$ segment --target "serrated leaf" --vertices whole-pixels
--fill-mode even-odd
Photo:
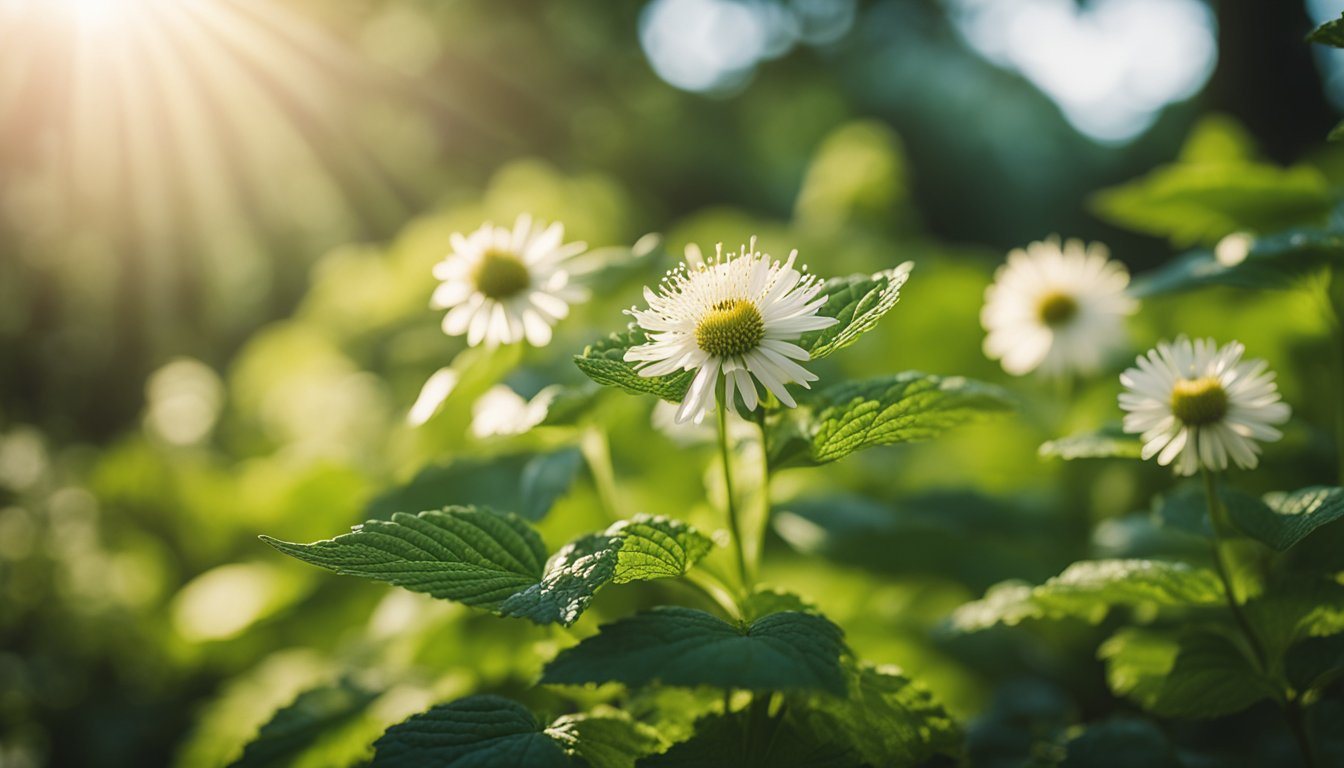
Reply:
[[[540,581],[507,599],[499,609],[503,615],[529,619],[538,623],[559,623],[570,626],[587,607],[597,590],[608,583],[623,583],[681,576],[713,547],[712,542],[686,523],[663,517],[642,515],[628,521],[619,521],[602,533],[583,537],[565,546],[551,558]]]
[[[1075,562],[1059,575],[1036,587],[1015,583],[1006,583],[991,589],[983,599],[961,606],[952,615],[952,626],[962,631],[977,631],[1000,623],[1011,625],[1026,619],[1072,617],[1096,623],[1103,619],[1112,606],[1156,605],[1166,607],[1193,607],[1222,605],[1225,598],[1221,583],[1214,572],[1180,563],[1157,560],[1098,560]]]
[[[813,731],[835,743],[851,745],[866,764],[885,766],[922,764],[938,755],[956,756],[961,749],[962,735],[951,715],[923,688],[914,683],[893,667],[878,667],[866,663],[847,666],[848,696],[844,699],[828,696],[795,697],[799,719],[809,723]]]
[[[674,745],[663,754],[646,757],[638,762],[638,768],[860,768],[862,761],[848,745],[828,740],[815,733],[790,710],[785,710],[782,718],[754,726],[745,712],[709,716],[696,722],[694,734],[690,739]]]
[[[961,377],[944,377],[911,371],[890,376],[838,384],[824,389],[806,401],[812,415],[805,411],[790,415],[803,425],[796,433],[807,443],[805,453],[796,446],[776,444],[772,462],[779,466],[794,464],[821,464],[837,460],[864,448],[930,439],[951,428],[1012,409],[1010,396],[1000,388]]]
[[[574,362],[583,373],[598,384],[617,387],[631,394],[649,394],[674,403],[681,401],[697,371],[692,370],[661,376],[644,377],[637,372],[634,364],[624,360],[624,353],[632,347],[644,343],[645,337],[641,331],[633,328],[587,346],[582,354],[575,356]]]
[[[1239,504],[1228,508],[1230,520],[1244,533],[1279,551],[1284,551],[1292,547],[1321,526],[1344,517],[1344,488],[1329,486],[1313,486],[1290,492],[1271,493],[1265,496],[1263,504]]]
[[[478,695],[437,706],[390,728],[374,745],[375,755],[370,768],[420,768],[431,765],[458,768],[496,768],[500,766],[528,766],[532,768],[576,768],[574,761],[556,741],[546,733],[529,710],[516,702],[493,695]]]
[[[637,687],[654,682],[678,686],[709,686],[749,690],[819,689],[843,695],[845,685],[839,662],[844,649],[841,630],[822,616],[792,612],[767,615],[746,626],[735,626],[705,612],[687,608],[662,606],[603,626],[597,634],[562,652],[544,668],[542,683],[569,684],[618,682]]]
[[[290,704],[280,709],[262,726],[254,739],[246,745],[241,756],[229,768],[259,768],[290,765],[294,757],[316,741],[329,729],[361,714],[379,695],[355,685],[346,679],[335,684],[321,686],[303,692]]]
[[[1300,276],[1310,274],[1323,266],[1344,264],[1344,233],[1336,225],[1329,228],[1307,227],[1289,229],[1249,241],[1243,254],[1221,260],[1214,251],[1205,249],[1195,250],[1178,257],[1164,266],[1137,276],[1130,288],[1130,294],[1140,298],[1181,292],[1216,285],[1256,289],[1293,287]]]
[[[262,539],[283,553],[336,572],[390,583],[415,591],[495,611],[514,594],[539,582],[547,554],[539,534],[515,515],[468,507],[450,507],[416,514],[396,513],[390,521],[373,520],[354,527],[351,533],[310,544],[283,542],[263,535]]]
[[[1106,662],[1110,687],[1119,695],[1133,699],[1150,712],[1164,717],[1213,718],[1238,712],[1259,701],[1276,695],[1276,688],[1256,671],[1242,650],[1222,635],[1207,631],[1190,631],[1178,638],[1148,629],[1128,628],[1116,633],[1099,647],[1098,656]]]
[[[614,710],[609,714],[602,715],[584,714],[561,716],[546,729],[546,733],[565,748],[568,753],[581,757],[590,768],[632,768],[640,757],[663,751],[668,745],[655,729],[633,720],[628,716]]]
[[[913,262],[906,262],[894,268],[868,276],[851,276],[827,280],[823,291],[827,298],[826,303],[816,312],[820,316],[836,318],[839,322],[828,328],[804,333],[798,342],[799,346],[808,351],[813,360],[823,358],[854,343],[858,338],[875,327],[880,320],[899,300],[899,293],[914,266]]]
[[[1120,458],[1135,459],[1140,458],[1142,445],[1137,436],[1124,433],[1118,425],[1111,425],[1095,432],[1083,433],[1055,439],[1042,444],[1039,449],[1039,456],[1067,460],[1101,458]]]
[[[740,606],[744,619],[749,622],[754,621],[770,614],[784,612],[819,613],[818,607],[793,593],[779,590],[764,590],[755,592],[743,601]]]
[[[1329,20],[1315,29],[1306,37],[1309,42],[1340,48],[1344,48],[1344,15],[1340,19]]]

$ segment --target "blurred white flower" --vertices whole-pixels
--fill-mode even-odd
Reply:
[[[815,315],[825,302],[822,281],[793,268],[798,253],[794,250],[783,264],[756,250],[755,237],[740,252],[724,255],[720,244],[712,261],[703,261],[697,248],[687,248],[687,260],[663,280],[660,294],[647,287],[643,292],[649,308],[628,310],[651,341],[627,350],[625,360],[638,362],[641,376],[665,375],[681,370],[698,370],[676,415],[676,422],[699,421],[716,406],[716,386],[722,371],[727,405],[735,408],[734,391],[740,392],[748,410],[755,410],[758,400],[757,379],[787,407],[797,405],[785,385],[797,382],[805,387],[818,378],[796,362],[810,360],[809,353],[792,342],[805,332],[830,327],[837,319]]]
[[[459,379],[458,373],[450,367],[444,367],[433,373],[423,386],[421,391],[408,414],[407,421],[412,426],[420,426],[431,418],[455,388]]]
[[[1055,376],[1073,372],[1088,374],[1097,372],[1110,356],[1126,347],[1125,317],[1137,310],[1138,302],[1124,293],[1130,278],[1123,264],[1109,259],[1105,245],[1069,240],[1062,245],[1056,236],[1012,251],[986,291],[980,322],[988,333],[982,348],[988,357],[999,360],[1007,373],[1020,376],[1039,369],[1043,374]]]
[[[523,434],[539,424],[546,416],[552,401],[560,391],[560,387],[555,385],[545,388],[529,401],[519,395],[506,385],[499,384],[490,388],[473,405],[473,418],[470,429],[475,438],[483,438]]]
[[[441,325],[447,335],[466,335],[470,346],[510,344],[525,340],[535,346],[546,346],[552,337],[552,326],[569,313],[570,305],[586,298],[586,291],[572,283],[564,262],[586,250],[584,242],[563,243],[563,225],[557,222],[546,227],[534,226],[531,216],[522,213],[511,230],[486,223],[466,237],[456,232],[451,236],[452,252],[434,267],[433,275],[441,281],[430,302],[434,308],[448,310]]]
[[[1123,424],[1125,432],[1140,433],[1143,441],[1142,456],[1145,460],[1156,456],[1160,466],[1173,464],[1177,475],[1193,475],[1201,467],[1212,470],[1227,469],[1229,456],[1240,467],[1248,469],[1258,466],[1259,441],[1275,441],[1282,435],[1273,425],[1287,421],[1291,409],[1281,401],[1273,375],[1263,360],[1241,361],[1245,347],[1236,341],[1219,348],[1213,339],[1190,340],[1182,336],[1173,343],[1160,342],[1155,349],[1137,358],[1137,367],[1126,370],[1120,377],[1126,391],[1119,396],[1120,407],[1127,412]]]

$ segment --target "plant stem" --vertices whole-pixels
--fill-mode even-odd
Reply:
[[[1285,703],[1285,712],[1293,735],[1303,755],[1305,768],[1315,768],[1316,763],[1313,749],[1311,745],[1305,711],[1298,696],[1290,696]]]
[[[1335,338],[1337,383],[1336,390],[1340,396],[1336,406],[1336,446],[1338,465],[1338,480],[1340,485],[1344,485],[1344,268],[1337,268],[1330,273],[1328,291],[1329,304],[1333,315],[1333,333]]]
[[[749,573],[744,548],[742,532],[733,483],[731,466],[732,460],[727,431],[727,407],[720,396],[717,407],[718,429],[718,440],[724,475],[728,520],[738,562],[743,595],[749,595],[753,586]]]
[[[579,447],[591,474],[600,500],[611,519],[618,520],[622,518],[609,442],[606,432],[599,426],[589,425],[584,430],[580,438]]]
[[[1218,494],[1215,477],[1208,469],[1202,471],[1203,480],[1214,537],[1212,544],[1215,568],[1224,588],[1228,605],[1235,621],[1251,647],[1260,673],[1268,671],[1268,658],[1263,646],[1246,617],[1238,598],[1225,555],[1223,535],[1230,526],[1227,519],[1225,509]]]

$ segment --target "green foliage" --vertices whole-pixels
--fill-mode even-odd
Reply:
[[[1065,757],[1059,768],[1132,768],[1139,765],[1148,768],[1179,768],[1183,765],[1173,746],[1161,729],[1149,721],[1126,717],[1120,717],[1091,726],[1067,741]]]
[[[428,765],[450,765],[456,768],[489,768],[495,766],[525,765],[540,768],[575,768],[575,763],[559,742],[550,736],[527,708],[508,699],[489,695],[478,695],[440,705],[390,728],[374,745],[375,753],[371,768],[417,768]]]
[[[956,426],[1008,411],[1013,407],[1011,397],[1000,388],[961,377],[943,377],[912,371],[891,376],[855,382],[844,382],[828,387],[805,399],[805,407],[784,415],[786,422],[770,449],[772,466],[818,465],[838,460],[865,448],[931,439]]]
[[[1331,20],[1315,28],[1307,37],[1307,41],[1337,48],[1344,48],[1344,15],[1339,19]]]
[[[1271,681],[1262,677],[1248,657],[1249,649],[1223,635],[1211,631],[1193,630],[1179,635],[1129,627],[1118,632],[1105,642],[1098,651],[1099,657],[1106,661],[1108,681],[1116,693],[1133,699],[1148,711],[1161,716],[1187,718],[1214,718],[1238,712],[1264,699],[1274,697],[1279,693]]]
[[[738,626],[695,609],[663,606],[602,626],[599,633],[560,653],[543,671],[542,683],[565,684],[620,682],[636,687],[656,682],[679,686],[707,686],[758,691],[816,689],[843,695],[845,688],[839,659],[845,650],[840,629],[822,616],[793,612],[771,614]]]
[[[245,748],[240,758],[231,764],[231,768],[260,768],[292,765],[294,757],[330,730],[358,715],[377,698],[378,694],[360,687],[347,680],[338,683],[311,689],[302,693],[290,704],[277,711]]]
[[[1126,433],[1117,425],[1110,425],[1098,431],[1078,434],[1047,441],[1040,446],[1038,453],[1042,456],[1067,460],[1101,458],[1118,458],[1135,459],[1140,458],[1142,445],[1137,436]]]
[[[1301,278],[1323,268],[1344,263],[1344,231],[1340,230],[1338,220],[1325,227],[1296,227],[1267,235],[1232,244],[1233,251],[1198,249],[1178,257],[1166,265],[1136,278],[1130,290],[1133,295],[1143,297],[1182,292],[1217,285],[1256,289],[1294,287]]]
[[[600,715],[586,714],[561,716],[546,729],[547,735],[561,744],[571,753],[583,758],[590,768],[631,768],[639,758],[663,751],[668,745],[657,731],[615,710]]]
[[[852,749],[812,731],[787,709],[782,716],[771,720],[764,727],[747,712],[711,716],[697,721],[693,737],[675,745],[662,754],[645,758],[638,763],[638,768],[860,768],[863,764]]]
[[[446,466],[429,466],[422,469],[406,484],[383,493],[372,500],[365,510],[369,518],[388,519],[396,512],[418,511],[441,508],[447,501],[456,506],[489,506],[517,511],[520,516],[530,521],[542,520],[557,501],[569,489],[582,466],[582,455],[576,449],[568,448],[552,452],[511,454],[487,459],[460,459]]]
[[[1181,563],[1156,560],[1101,560],[1076,562],[1059,575],[1036,587],[1010,582],[993,587],[981,600],[964,605],[953,614],[952,623],[960,631],[977,631],[1000,623],[1014,625],[1025,619],[1076,618],[1096,623],[1102,620],[1113,606],[1138,606],[1151,605],[1174,608],[1204,607],[1222,605],[1225,599],[1221,583],[1213,572]]]
[[[827,300],[818,312],[819,316],[836,318],[838,322],[828,328],[806,333],[799,339],[798,345],[808,351],[812,359],[824,358],[854,343],[861,336],[874,328],[881,319],[899,301],[900,291],[914,266],[912,262],[906,262],[895,268],[874,274],[870,277],[854,276],[827,280],[824,290]]]
[[[631,329],[586,346],[582,354],[575,356],[574,362],[582,372],[598,384],[617,387],[631,394],[649,394],[670,402],[680,402],[695,375],[695,371],[683,371],[663,376],[642,377],[635,369],[634,364],[623,360],[627,350],[644,342],[644,333],[635,329]]]
[[[1229,514],[1234,524],[1243,532],[1277,550],[1284,551],[1292,547],[1321,526],[1344,517],[1344,489],[1337,487],[1315,486],[1291,492],[1268,494],[1262,504],[1245,504],[1229,505]]]

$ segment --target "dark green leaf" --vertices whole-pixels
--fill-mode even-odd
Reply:
[[[695,375],[694,369],[664,376],[644,377],[637,372],[634,364],[623,360],[627,350],[646,341],[642,331],[632,329],[587,346],[581,355],[574,356],[575,363],[582,372],[594,381],[604,386],[614,386],[633,394],[649,394],[671,402],[680,402]]]
[[[1327,141],[1334,142],[1344,141],[1344,120],[1335,125],[1327,135]]]
[[[1069,740],[1066,746],[1066,756],[1059,768],[1132,768],[1139,766],[1146,768],[1179,768],[1182,764],[1171,744],[1161,729],[1149,721],[1123,717],[1089,726],[1086,730]]]
[[[880,320],[899,301],[899,292],[914,266],[911,261],[897,267],[868,277],[858,275],[827,280],[824,291],[828,301],[818,310],[817,315],[836,318],[839,322],[828,328],[805,333],[797,343],[810,354],[812,359],[820,359],[852,344],[865,333],[875,327]]]
[[[774,613],[788,612],[819,613],[817,607],[794,593],[777,590],[765,590],[755,592],[742,602],[741,607],[745,620],[750,622]]]
[[[1335,19],[1322,24],[1310,33],[1306,39],[1310,42],[1344,49],[1344,15],[1339,19]]]
[[[1301,640],[1344,633],[1344,586],[1331,577],[1299,575],[1295,577],[1277,579],[1272,588],[1248,601],[1244,608],[1245,614],[1271,657],[1280,657],[1288,653],[1289,646]]]
[[[1100,647],[1098,654],[1107,664],[1109,684],[1117,694],[1133,699],[1150,712],[1164,717],[1213,718],[1238,712],[1261,700],[1277,695],[1275,687],[1256,672],[1244,651],[1224,636],[1209,631],[1191,631],[1178,638],[1148,629],[1128,628],[1116,633]]]
[[[1191,290],[1214,285],[1223,285],[1253,289],[1292,287],[1300,276],[1312,273],[1324,266],[1344,263],[1344,233],[1337,228],[1303,227],[1284,231],[1258,238],[1249,243],[1243,258],[1240,253],[1221,259],[1211,250],[1195,250],[1178,257],[1165,266],[1137,276],[1129,291],[1140,298]]]
[[[520,514],[528,520],[542,520],[558,499],[568,491],[583,463],[583,457],[578,449],[570,448],[547,454],[540,454],[530,459],[522,469],[520,486],[521,496]]]
[[[753,724],[746,712],[706,717],[696,722],[694,735],[688,740],[674,745],[663,754],[647,757],[639,761],[638,768],[860,768],[861,761],[848,745],[831,741],[810,731],[806,724],[799,722],[791,710],[785,710],[783,717]]]
[[[460,459],[446,466],[430,466],[420,470],[410,482],[376,497],[366,508],[366,517],[387,520],[396,512],[416,513],[424,510],[439,509],[449,504],[457,506],[485,506],[517,512],[529,520],[540,520],[548,513],[554,502],[568,490],[581,466],[581,456],[573,449],[564,449],[551,453],[520,453],[484,459]]]
[[[1233,523],[1243,532],[1277,550],[1283,551],[1292,547],[1321,526],[1344,517],[1344,488],[1329,486],[1314,486],[1287,493],[1274,493],[1266,495],[1263,503],[1229,505],[1229,515]]]
[[[428,511],[415,515],[396,513],[390,521],[372,520],[354,528],[351,533],[310,544],[289,543],[262,536],[263,540],[288,555],[340,573],[388,582],[407,589],[496,611],[512,595],[539,582],[547,554],[539,535],[516,515],[466,507],[450,507],[440,511]]]
[[[344,679],[338,683],[308,690],[299,695],[292,703],[278,710],[266,724],[262,726],[254,740],[247,744],[240,758],[231,764],[231,768],[258,768],[290,765],[296,756],[315,742],[327,731],[363,713],[366,707],[378,697],[377,693],[365,690]]]
[[[546,730],[547,735],[565,747],[567,752],[582,758],[590,768],[632,768],[640,757],[663,751],[667,745],[657,731],[618,712],[614,711],[606,715],[579,714],[562,716],[551,724]]]
[[[500,768],[504,766],[527,766],[531,768],[576,768],[575,763],[555,739],[545,733],[531,712],[518,703],[496,696],[480,695],[437,706],[390,728],[374,745],[375,755],[370,768],[422,768],[426,766],[450,766],[454,768]]]
[[[892,376],[839,384],[826,388],[807,400],[812,416],[802,410],[794,417],[806,424],[798,433],[809,442],[806,454],[783,455],[790,446],[776,446],[781,453],[771,457],[776,464],[821,464],[837,460],[868,447],[931,439],[953,427],[1012,409],[1010,397],[1000,388],[961,377],[943,377],[911,371]]]
[[[1285,656],[1285,674],[1289,682],[1298,690],[1321,689],[1344,676],[1344,634],[1337,634],[1326,637],[1313,637],[1305,639],[1291,646]]]
[[[599,633],[560,653],[543,671],[543,683],[573,684],[619,682],[638,687],[657,681],[674,686],[709,686],[750,690],[818,689],[840,694],[845,690],[839,661],[844,649],[841,630],[822,616],[792,612],[767,615],[746,626],[735,626],[702,611],[679,607],[659,607],[601,627]]]
[[[953,626],[963,631],[976,631],[999,623],[1014,625],[1025,619],[1073,617],[1095,623],[1103,619],[1113,605],[1154,605],[1166,607],[1191,607],[1223,605],[1224,595],[1220,580],[1213,572],[1181,563],[1156,560],[1099,560],[1075,562],[1059,575],[1036,587],[1010,582],[993,587],[981,600],[959,607],[952,617]]]
[[[1052,457],[1066,460],[1100,458],[1122,458],[1135,459],[1140,458],[1142,444],[1137,436],[1125,433],[1118,425],[1112,425],[1095,432],[1078,434],[1049,441],[1040,446],[1039,453],[1042,457]]]

